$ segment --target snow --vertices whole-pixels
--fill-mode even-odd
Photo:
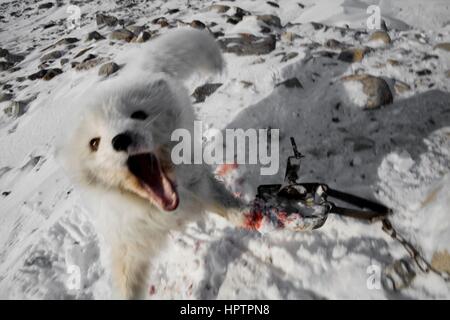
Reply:
[[[394,209],[393,225],[407,238],[417,245],[429,260],[436,251],[450,251],[450,83],[446,73],[450,68],[450,52],[434,48],[435,44],[450,41],[449,17],[450,5],[446,0],[421,1],[303,0],[304,9],[295,1],[279,0],[280,9],[258,1],[238,0],[217,2],[242,8],[256,14],[277,14],[286,30],[302,36],[291,42],[278,40],[276,50],[264,56],[225,54],[226,70],[220,75],[208,78],[194,77],[186,83],[190,90],[206,82],[219,82],[224,84],[202,103],[193,105],[207,128],[280,128],[280,170],[276,176],[259,176],[259,166],[239,166],[222,177],[230,188],[247,199],[252,199],[258,184],[282,182],[286,157],[292,153],[288,137],[294,136],[301,152],[306,155],[301,170],[301,181],[322,181],[335,188],[379,200]],[[17,1],[2,8],[0,27],[0,46],[15,54],[28,53],[17,72],[0,72],[0,82],[12,84],[16,101],[36,97],[22,116],[14,119],[0,113],[0,192],[11,192],[0,196],[0,298],[53,299],[102,299],[111,297],[108,273],[99,257],[99,241],[81,200],[55,159],[55,146],[68,130],[79,108],[73,101],[89,87],[99,83],[98,70],[76,71],[70,68],[72,57],[83,48],[93,46],[89,53],[111,58],[118,63],[126,63],[129,50],[140,44],[104,41],[84,43],[87,32],[97,30],[94,12],[101,11],[159,29],[149,21],[165,14],[168,9],[181,8],[169,20],[217,22],[212,31],[222,30],[228,37],[246,31],[261,37],[260,24],[254,17],[246,17],[236,25],[228,24],[221,14],[204,10],[212,1],[170,0],[165,1],[139,2],[132,8],[118,10],[115,1],[80,1],[82,16],[80,29],[68,30],[65,24],[42,30],[42,24],[67,18],[66,5],[39,11],[31,1]],[[381,231],[381,226],[333,216],[317,231],[302,233],[276,232],[262,235],[236,229],[219,217],[210,214],[205,222],[190,225],[184,233],[173,232],[169,246],[154,260],[148,277],[149,299],[345,299],[450,298],[450,286],[434,274],[418,274],[411,286],[398,293],[381,290],[369,290],[367,268],[373,265],[385,267],[406,254],[403,248]],[[361,30],[366,29],[367,7],[372,4],[379,5],[394,43],[367,55],[362,62],[351,64],[320,56],[319,51],[330,50],[319,46],[331,38],[355,46],[368,45],[367,36],[358,41],[352,33],[333,28],[314,29],[309,22],[319,22],[332,26],[347,26]],[[359,83],[350,82],[343,85],[339,78],[362,71],[386,79],[392,90],[396,80],[408,83],[412,90],[394,95],[394,103],[372,111],[361,110],[365,100]],[[61,67],[64,72],[50,81],[41,80],[18,82],[15,78],[37,72],[43,49],[65,36],[82,39],[64,55],[71,62]],[[276,84],[296,76],[304,88],[287,88]],[[298,52],[295,58],[282,63],[281,53]],[[80,269],[81,283],[73,282],[74,266]],[[9,12],[32,8],[17,19]],[[431,69],[431,75],[419,77],[417,71]],[[387,65],[387,59],[399,60],[400,66]],[[107,37],[109,30],[103,26],[98,32]],[[6,108],[10,102],[1,102],[0,109]],[[424,59],[426,53],[438,58]]]

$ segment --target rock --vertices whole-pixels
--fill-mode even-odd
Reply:
[[[426,53],[423,57],[422,60],[425,61],[433,59],[439,59],[439,56],[437,55],[430,54]]]
[[[273,7],[279,8],[279,5],[277,3],[270,1],[266,1],[267,4]]]
[[[218,41],[223,51],[230,53],[234,53],[240,56],[249,55],[256,55],[267,54],[274,50],[276,46],[276,39],[274,35],[272,35],[265,37],[259,37],[249,34],[240,34],[240,37],[238,37],[219,39]]]
[[[27,110],[27,108],[28,104],[24,101],[14,101],[10,103],[9,106],[4,109],[4,112],[7,116],[16,118],[22,116]]]
[[[241,19],[245,16],[247,16],[251,15],[251,12],[250,12],[239,7],[234,7],[235,12],[233,16]]]
[[[398,94],[402,94],[406,92],[411,90],[411,87],[406,83],[399,80],[396,80],[394,85],[394,89],[397,95]]]
[[[62,70],[58,68],[54,68],[52,69],[44,69],[40,70],[37,72],[28,76],[28,79],[33,81],[39,79],[50,80],[54,77],[62,73]]]
[[[361,62],[367,52],[368,51],[364,48],[354,48],[350,49],[342,50],[338,57],[338,60],[351,63],[357,62]]]
[[[99,68],[99,70],[98,75],[106,77],[114,73],[120,69],[119,65],[113,62],[109,62],[104,64]]]
[[[137,26],[133,25],[135,26],[127,26],[126,29],[130,31],[135,35],[137,36],[146,29],[145,28],[144,26]]]
[[[321,29],[324,28],[324,25],[320,23],[312,22],[311,23],[311,24],[316,31]]]
[[[448,42],[444,43],[440,43],[435,46],[434,49],[439,49],[447,51],[450,51],[450,43]]]
[[[260,21],[261,21],[267,25],[270,26],[278,28],[282,28],[281,21],[279,17],[275,15],[259,15],[255,18]]]
[[[168,20],[164,17],[160,17],[158,18],[157,18],[153,20],[152,19],[152,24],[159,24],[161,28],[164,27],[168,27],[169,25],[169,24]]]
[[[61,39],[52,45],[42,50],[42,52],[48,50],[52,48],[54,48],[60,45],[68,45],[68,46],[79,41],[79,39],[71,37],[67,38],[65,38]]]
[[[281,35],[281,40],[287,42],[292,42],[294,39],[299,38],[301,37],[295,33],[287,31],[288,32],[283,32]]]
[[[450,273],[450,253],[446,250],[442,250],[444,251],[437,251],[433,254],[431,262],[432,267],[434,267],[437,271]]]
[[[251,15],[251,13],[239,7],[233,7],[234,13],[230,16],[228,17],[227,22],[227,23],[236,24],[242,21],[243,17]]]
[[[293,77],[275,85],[275,87],[283,86],[287,88],[303,88],[303,87],[299,80],[295,77]]]
[[[243,18],[229,17],[228,18],[226,21],[228,23],[235,25],[239,23],[242,19]]]
[[[99,57],[97,58],[92,58],[84,61],[80,63],[81,62],[73,62],[72,64],[72,68],[76,68],[74,69],[78,71],[83,71],[91,69],[103,62],[104,62],[105,58],[101,58]]]
[[[41,4],[38,6],[38,9],[47,9],[52,8],[54,4],[52,2],[49,2]]]
[[[260,32],[265,34],[270,33],[271,33],[272,30],[268,27],[264,26],[261,26],[260,31]]]
[[[88,51],[92,49],[92,47],[87,47],[89,48],[85,48],[79,51],[74,57],[74,59],[75,59],[81,56]]]
[[[11,100],[13,97],[13,95],[9,93],[0,93],[0,103]]]
[[[370,75],[366,74],[362,74],[360,75],[352,75],[341,78],[344,82],[349,82],[354,81],[362,83],[364,93],[367,97],[367,101],[361,105],[359,105],[367,109],[372,109],[377,108],[381,106],[389,104],[393,102],[393,97],[390,89],[388,85],[384,79]]]
[[[446,74],[447,78],[450,78],[450,70],[447,70]]]
[[[252,86],[253,86],[255,85],[251,82],[242,80],[240,82],[243,86],[244,88],[248,88]]]
[[[129,42],[133,39],[134,35],[132,32],[126,29],[119,29],[121,30],[117,30],[113,31],[110,35],[110,38],[113,40],[119,40]]]
[[[92,60],[96,58],[97,58],[97,56],[93,54],[89,54],[87,57],[82,60],[82,63]]]
[[[173,9],[168,9],[166,13],[167,14],[171,15],[172,14],[178,13],[180,10],[181,9],[175,8]]]
[[[282,57],[281,62],[285,62],[298,56],[298,53],[296,52],[290,52],[283,56],[283,59]]]
[[[330,49],[336,50],[341,49],[341,50],[347,48],[347,45],[337,40],[333,39],[330,39],[325,42],[325,47],[329,48]]]
[[[418,71],[415,73],[419,76],[423,76],[430,75],[432,74],[432,71],[428,69],[423,69]]]
[[[318,51],[312,54],[313,57],[323,57],[333,59],[337,56],[337,53],[332,51]]]
[[[6,56],[10,54],[8,50],[6,49],[0,48],[0,58],[6,57]]]
[[[210,11],[214,11],[218,13],[223,13],[227,12],[230,8],[229,6],[225,5],[218,4],[214,4],[208,7],[209,12]]]
[[[402,64],[397,60],[393,59],[388,59],[387,62],[387,64],[394,66],[398,66]]]
[[[51,28],[57,25],[55,22],[52,21],[48,23],[43,25],[42,27],[44,30],[47,29]]]
[[[5,71],[11,68],[15,64],[5,61],[0,61],[0,71]]]
[[[48,81],[52,79],[56,76],[62,73],[62,70],[58,68],[54,68],[52,69],[48,69],[46,73],[43,77],[42,79],[46,81]]]
[[[204,102],[206,98],[207,97],[214,93],[221,85],[222,87],[222,83],[208,83],[201,86],[197,87],[194,91],[192,95],[195,99],[195,103],[197,103]]]
[[[213,36],[216,38],[223,37],[225,34],[221,31],[216,31],[218,32],[213,32]]]
[[[385,31],[376,31],[372,33],[369,38],[369,41],[377,42],[381,42],[384,44],[389,44],[392,42],[390,37],[388,33]]]
[[[144,31],[142,32],[141,32],[135,40],[135,42],[140,43],[146,42],[147,41],[151,38],[151,34],[149,32],[145,31]]]
[[[62,66],[68,63],[69,61],[69,59],[65,58],[61,59],[60,62],[61,66]]]
[[[55,60],[61,58],[64,54],[64,52],[62,51],[56,50],[42,56],[40,60],[41,62],[45,62]]]
[[[103,14],[97,14],[96,16],[96,20],[97,26],[107,25],[107,26],[111,27],[115,27],[119,22],[119,21],[116,17]]]
[[[191,27],[198,29],[205,29],[206,27],[206,25],[202,22],[198,20],[193,20],[190,24]]]
[[[97,41],[105,39],[105,37],[100,34],[100,33],[96,31],[93,31],[89,33],[86,38],[86,41],[96,40]]]
[[[15,54],[9,54],[6,58],[7,61],[11,63],[15,64],[24,60],[25,58],[24,56]]]
[[[66,45],[75,43],[79,41],[79,39],[77,38],[71,37],[67,37],[69,38],[64,38],[62,39],[57,42],[56,41],[56,45]]]

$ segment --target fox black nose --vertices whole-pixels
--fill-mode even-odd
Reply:
[[[130,133],[127,132],[116,135],[112,140],[112,144],[113,148],[117,151],[126,151],[131,144],[132,142],[132,138],[130,134]]]

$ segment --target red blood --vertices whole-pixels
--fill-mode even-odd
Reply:
[[[226,175],[233,170],[237,169],[238,168],[238,164],[234,163],[230,163],[232,164],[224,164],[219,166],[216,171],[217,173],[217,175],[222,176],[222,177]]]
[[[252,211],[254,212],[245,213],[246,218],[244,222],[244,228],[251,230],[257,230],[261,228],[264,216],[263,215],[261,211]]]
[[[151,285],[149,291],[149,295],[154,295],[156,293],[156,289],[154,285]]]
[[[285,223],[286,223],[288,216],[286,212],[278,212],[277,215],[278,220],[279,224],[280,227],[284,227]]]

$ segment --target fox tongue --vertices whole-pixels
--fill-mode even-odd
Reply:
[[[127,163],[128,167],[132,174],[138,178],[142,186],[148,194],[150,198],[156,202],[164,211],[171,211],[176,209],[179,202],[179,198],[175,188],[162,169],[156,156],[150,153],[145,154],[142,154],[130,156]]]

